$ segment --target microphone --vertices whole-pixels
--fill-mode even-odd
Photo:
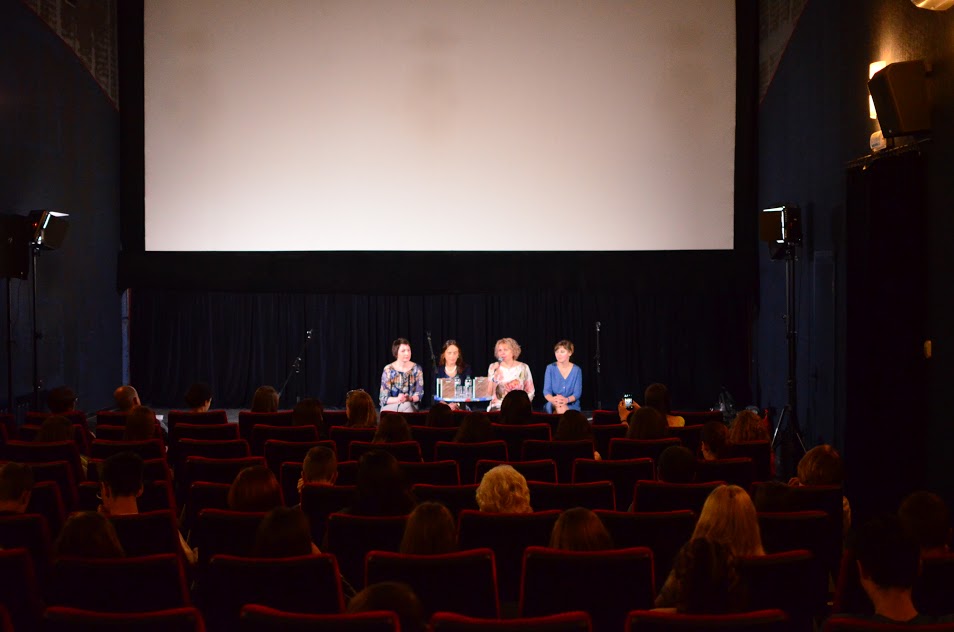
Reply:
[[[598,333],[600,332],[601,323],[600,321],[596,321],[595,324],[595,328]]]

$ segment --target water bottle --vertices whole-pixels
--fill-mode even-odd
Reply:
[[[458,376],[454,378],[455,388],[455,399],[460,399],[462,395],[461,382],[460,377]]]
[[[465,383],[465,398],[469,399],[473,399],[474,395],[473,388],[473,382],[470,376],[467,376]]]

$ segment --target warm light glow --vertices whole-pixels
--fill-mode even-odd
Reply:
[[[882,60],[870,63],[869,66],[869,80],[879,71],[886,67],[887,62]],[[869,93],[869,115],[871,119],[876,120],[877,116],[876,110],[872,98]]]

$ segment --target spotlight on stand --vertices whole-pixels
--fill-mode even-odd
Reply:
[[[55,250],[61,247],[68,231],[69,225],[67,219],[69,214],[43,210],[35,210],[30,212],[28,217],[32,230],[31,244],[36,248],[47,250]]]

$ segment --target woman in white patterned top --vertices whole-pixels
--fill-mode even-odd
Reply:
[[[488,369],[488,377],[493,381],[495,386],[492,400],[488,408],[489,411],[499,410],[502,401],[506,394],[514,390],[524,390],[532,401],[535,391],[530,369],[526,364],[518,361],[521,349],[517,341],[511,338],[505,338],[497,341],[495,348],[495,355],[498,361],[491,364]]]

